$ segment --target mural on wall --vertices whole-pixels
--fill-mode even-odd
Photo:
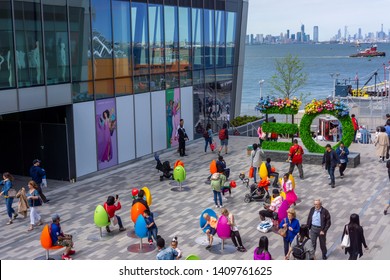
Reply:
[[[96,110],[97,148],[98,168],[99,170],[107,168],[118,164],[116,133],[116,127],[117,123],[115,107],[115,99],[105,99],[96,101]]]
[[[166,109],[167,131],[167,148],[173,147],[178,145],[178,138],[177,129],[179,125],[181,116],[180,115],[180,89],[179,88],[173,89],[166,90]]]

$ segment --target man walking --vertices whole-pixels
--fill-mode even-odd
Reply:
[[[180,156],[187,156],[185,153],[185,141],[189,140],[188,139],[188,137],[184,128],[184,120],[182,119],[180,119],[180,123],[177,133],[178,131],[179,141],[179,148]]]
[[[43,202],[46,203],[50,201],[45,197],[45,195],[43,194],[42,187],[47,187],[46,177],[46,173],[44,169],[40,167],[41,162],[38,158],[33,161],[33,165],[30,169],[30,175],[32,180],[36,183],[38,187],[37,190]]]
[[[355,114],[352,114],[351,117],[352,122],[354,129],[354,143],[357,143],[357,139],[356,138],[357,132],[359,129],[358,120],[356,118]]]
[[[299,173],[300,178],[303,179],[304,179],[302,164],[303,159],[302,156],[304,153],[303,149],[299,144],[298,146],[298,141],[299,140],[295,139],[293,141],[293,146],[291,146],[288,156],[287,162],[288,160],[290,163],[289,173],[292,174],[294,170],[294,167],[297,166]]]
[[[335,188],[335,177],[334,173],[336,168],[340,163],[339,158],[337,154],[332,148],[330,144],[327,144],[326,146],[326,150],[323,156],[322,166],[328,171],[330,178],[331,182],[328,184],[333,188]]]
[[[328,210],[323,207],[320,199],[316,199],[314,202],[314,206],[310,210],[307,221],[307,224],[310,230],[310,238],[314,248],[314,253],[316,249],[317,237],[319,240],[320,246],[322,253],[322,259],[325,260],[327,259],[326,235],[328,230],[331,225],[331,217]]]

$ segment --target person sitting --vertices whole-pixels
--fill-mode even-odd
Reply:
[[[116,211],[121,209],[121,203],[120,203],[118,195],[117,195],[115,199],[113,196],[109,196],[104,204],[104,208],[106,211],[110,220],[112,225],[115,226],[117,223],[119,226],[119,231],[124,231],[126,230],[123,226],[120,216],[115,214]],[[111,232],[111,231],[108,224],[106,227],[107,232]],[[118,203],[115,205],[116,201]]]
[[[271,203],[272,204],[264,204],[264,210],[260,210],[259,213],[261,222],[265,220],[265,217],[274,218],[272,219],[277,220],[278,218],[278,211],[283,201],[283,199],[280,195],[280,193],[278,189],[273,189],[272,193],[273,199]]]
[[[266,166],[268,174],[268,177],[271,178],[271,176],[274,176],[273,186],[274,188],[278,188],[279,173],[275,172],[275,169],[276,168],[272,168],[271,163],[271,158],[267,158],[266,161]],[[272,171],[273,169],[274,171]]]
[[[213,236],[214,236],[216,232],[217,220],[215,217],[211,217],[209,214],[205,213],[203,216],[203,217],[206,221],[205,225],[202,228],[203,231],[204,229],[207,236],[209,244],[206,248],[206,249],[210,249],[212,246],[213,240]]]
[[[158,253],[156,257],[157,260],[176,260],[174,259],[178,257],[178,252],[174,249],[171,247],[165,247],[165,240],[160,236],[158,236],[157,239],[157,247],[159,252]]]
[[[146,209],[150,211],[149,207],[147,203],[144,198],[145,194],[144,190],[141,189],[138,193],[137,198],[134,199],[132,203],[132,205],[133,205],[138,202],[139,202],[144,205]]]
[[[230,173],[230,169],[228,168],[226,168],[226,163],[223,157],[224,156],[219,155],[218,158],[218,160],[216,162],[217,172],[220,173],[224,174],[228,180]]]
[[[52,241],[52,245],[55,246],[61,246],[65,247],[65,251],[62,255],[62,259],[65,260],[71,260],[73,259],[69,256],[76,253],[76,251],[72,250],[73,244],[72,235],[66,234],[63,233],[61,229],[60,222],[60,217],[58,214],[54,214],[50,217],[52,218],[52,223],[50,226],[49,230]]]

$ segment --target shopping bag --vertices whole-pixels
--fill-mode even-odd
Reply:
[[[249,178],[253,178],[254,176],[254,168],[252,165],[249,170],[249,175],[248,176]]]
[[[214,151],[216,147],[215,148],[215,143],[214,142],[210,144],[210,147],[212,151]]]

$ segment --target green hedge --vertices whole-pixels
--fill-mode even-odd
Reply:
[[[262,125],[262,128],[264,132],[274,132],[280,134],[291,134],[291,135],[295,134],[299,132],[299,128],[297,124],[283,123],[275,123],[271,122],[265,123],[265,121]]]
[[[271,108],[267,108],[263,113],[268,114],[279,114],[294,115],[298,113],[298,109],[294,109],[290,107],[281,108],[281,109],[278,107],[269,107]]]
[[[289,151],[289,150],[292,145],[292,143],[290,142],[282,142],[268,141],[264,141],[262,144],[262,149],[265,150],[276,150],[285,151]]]
[[[305,146],[308,151],[315,153],[324,153],[326,148],[315,142],[316,141],[312,138],[312,134],[310,130],[310,127],[314,119],[319,115],[329,114],[335,117],[340,121],[342,128],[342,137],[341,141],[344,142],[345,146],[349,147],[352,142],[354,138],[354,130],[353,125],[351,119],[349,115],[342,117],[338,116],[337,111],[329,111],[325,110],[320,113],[314,114],[306,114],[301,118],[299,133],[300,131],[300,137]],[[339,141],[334,147],[332,148],[337,148],[339,145]]]
[[[231,124],[236,127],[247,124],[248,123],[256,121],[262,119],[259,117],[253,116],[249,116],[245,115],[243,116],[239,116],[235,118],[231,121]]]

